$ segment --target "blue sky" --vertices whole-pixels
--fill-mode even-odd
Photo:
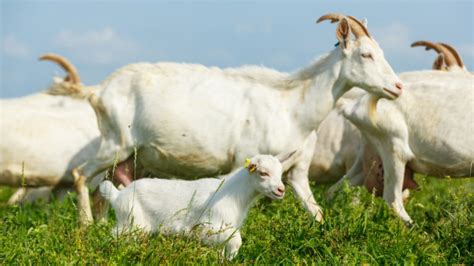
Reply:
[[[412,42],[418,40],[442,41],[454,45],[460,52],[468,68],[474,70],[474,31],[473,27],[474,1],[318,1],[306,2],[264,1],[177,2],[137,1],[15,1],[1,0],[1,42],[0,97],[16,97],[33,93],[46,88],[51,82],[53,75],[62,75],[61,70],[53,64],[37,61],[38,56],[49,51],[66,56],[77,67],[83,82],[87,84],[97,84],[117,68],[133,62],[146,61],[150,62],[167,61],[198,63],[210,66],[228,67],[252,64],[262,65],[284,71],[293,71],[308,64],[314,58],[334,48],[335,40],[335,26],[328,23],[315,24],[315,20],[324,13],[337,12],[368,18],[370,32],[383,48],[390,64],[398,72],[430,68],[435,56],[434,52],[426,52],[421,48],[409,48]]]

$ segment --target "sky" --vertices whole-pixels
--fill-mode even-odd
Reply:
[[[63,76],[63,72],[56,65],[46,62],[40,62],[36,59],[43,53],[52,52],[65,56],[76,66],[84,84],[91,85],[99,83],[115,70],[130,63],[167,61],[203,64],[207,66],[236,67],[243,65],[261,65],[290,73],[307,65],[315,58],[334,49],[336,26],[327,22],[315,24],[317,18],[327,13],[336,12],[367,19],[369,31],[385,52],[385,57],[396,72],[430,69],[436,56],[433,51],[426,52],[421,48],[409,48],[412,42],[419,40],[449,43],[458,49],[468,69],[474,70],[474,1],[313,1],[309,2],[291,1],[190,1],[169,2],[159,1],[42,1],[0,0],[1,25],[0,32],[1,55],[0,62],[0,98],[10,98],[31,94],[46,89],[54,76]]]

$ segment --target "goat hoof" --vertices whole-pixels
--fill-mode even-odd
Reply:
[[[323,224],[324,222],[324,220],[323,215],[321,211],[318,211],[315,216],[315,220],[320,223]]]
[[[410,229],[414,227],[415,224],[414,221],[405,221],[405,225],[408,226],[406,227]]]
[[[78,179],[79,181],[81,175],[79,170],[78,168],[74,168],[72,171],[72,174],[74,179],[74,183],[78,182]]]

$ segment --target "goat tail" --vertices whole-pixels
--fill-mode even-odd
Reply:
[[[93,98],[94,94],[92,89],[89,89],[85,86],[81,84],[76,84],[66,81],[62,81],[55,80],[53,84],[49,87],[46,93],[51,95],[68,96],[77,99],[89,99]]]
[[[99,189],[102,196],[110,202],[113,203],[117,198],[120,192],[113,184],[111,181],[107,180],[106,180],[102,182]]]

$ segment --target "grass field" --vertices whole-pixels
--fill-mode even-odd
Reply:
[[[242,231],[243,243],[239,253],[232,263],[248,263],[270,264],[281,263],[368,264],[403,263],[443,264],[464,263],[471,266],[474,261],[474,179],[440,180],[416,176],[421,189],[412,193],[406,208],[416,223],[412,228],[405,227],[388,209],[382,200],[374,197],[362,188],[343,189],[332,202],[325,201],[322,196],[327,187],[312,185],[316,198],[324,207],[326,220],[322,225],[312,221],[294,196],[289,192],[283,201],[261,200],[252,211]],[[112,212],[108,223],[95,224],[86,229],[78,228],[73,193],[63,202],[7,207],[5,203],[13,190],[8,188],[0,188],[0,264],[67,264],[74,263],[111,264],[206,263],[206,264],[224,262],[220,255],[221,247],[210,248],[202,245],[195,239],[182,237],[165,237],[159,235],[114,238],[109,234],[115,220]]]

